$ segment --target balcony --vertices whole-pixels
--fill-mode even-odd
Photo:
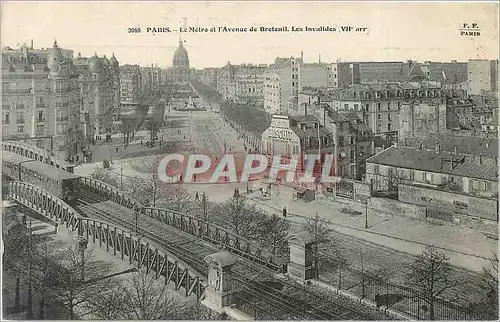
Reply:
[[[19,119],[15,122],[18,124],[24,124],[25,122],[25,120],[23,119]]]
[[[64,116],[66,117],[56,117],[56,121],[68,121],[69,117],[68,119],[68,116]]]

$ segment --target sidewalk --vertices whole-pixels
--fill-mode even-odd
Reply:
[[[363,205],[355,205],[331,200],[321,196],[311,203],[306,203],[301,200],[293,201],[292,196],[293,188],[282,186],[278,190],[273,186],[272,197],[265,197],[259,192],[255,192],[249,195],[249,199],[270,211],[281,215],[283,207],[287,207],[289,218],[302,220],[313,217],[317,213],[323,218],[330,221],[338,232],[355,237],[413,255],[420,254],[426,244],[434,245],[440,248],[450,259],[454,265],[478,272],[487,264],[487,258],[497,251],[497,242],[489,239],[474,230],[458,226],[440,226],[418,221],[378,214],[368,211],[368,218],[369,228],[365,230],[365,210]],[[354,216],[341,212],[345,208],[360,211],[362,215]]]

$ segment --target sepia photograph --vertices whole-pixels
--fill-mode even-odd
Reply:
[[[431,321],[498,320],[498,260],[499,2],[199,1],[5,1],[0,3],[1,81],[1,165],[2,169],[1,320],[236,320],[240,321],[333,320],[418,320]]]

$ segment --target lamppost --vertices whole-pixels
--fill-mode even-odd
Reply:
[[[87,248],[88,244],[88,240],[80,236],[78,238],[78,249],[80,253],[81,267],[81,281],[84,281],[85,279],[85,249]]]

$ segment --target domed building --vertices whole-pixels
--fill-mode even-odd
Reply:
[[[189,57],[186,49],[184,48],[182,40],[179,40],[179,46],[174,53],[172,75],[174,83],[179,84],[184,84],[188,82],[190,74],[189,63]]]

